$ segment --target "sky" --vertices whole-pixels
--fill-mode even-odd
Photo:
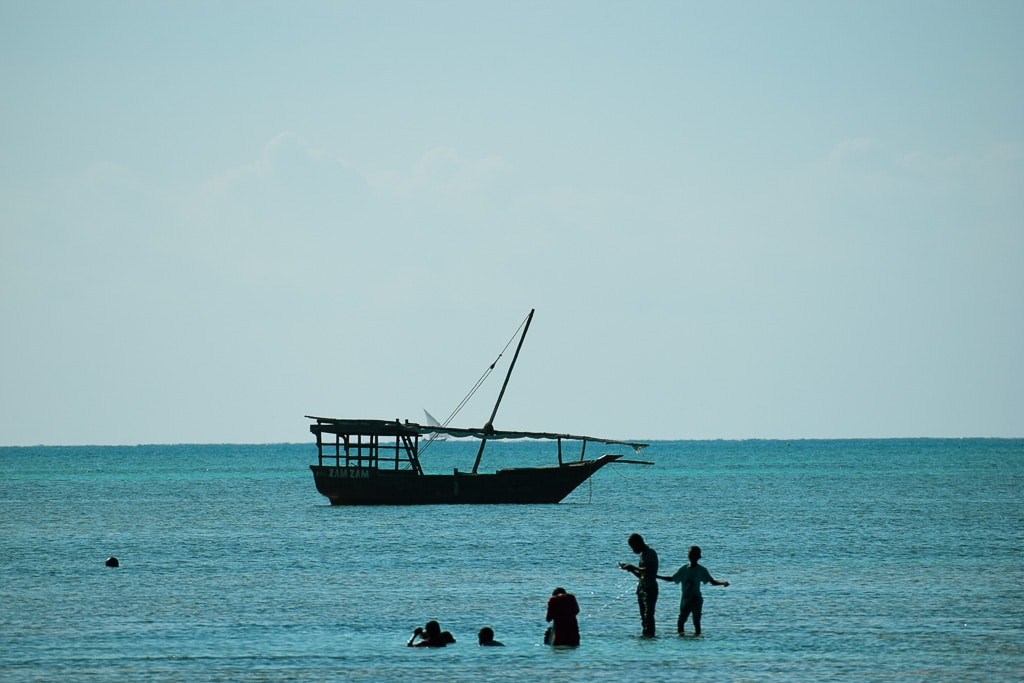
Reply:
[[[1024,3],[991,1],[570,2],[54,1],[0,1],[0,445],[302,442],[310,440],[306,415],[423,421],[424,408],[444,421],[500,354],[501,363],[450,425],[468,427],[487,422],[515,347],[505,347],[532,308],[536,312],[494,426],[643,440],[1024,436]]]

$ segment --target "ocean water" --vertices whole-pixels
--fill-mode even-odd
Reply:
[[[914,440],[656,442],[643,454],[654,466],[617,465],[603,469],[561,504],[552,506],[332,507],[316,492],[308,466],[316,456],[313,444],[0,448],[0,681],[479,681],[483,680],[676,681],[688,677],[727,681],[960,681],[1020,681],[1024,671],[1024,440]],[[729,588],[706,586],[702,638],[675,635],[679,588],[663,582],[658,607],[658,637],[641,639],[632,578],[616,563],[636,560],[625,539],[636,530],[659,552],[664,574],[684,563],[688,545],[701,544],[711,575],[732,582]],[[581,647],[557,650],[541,646],[546,598],[557,585],[575,593],[580,604]],[[475,444],[437,441],[423,456],[429,470],[470,469]],[[436,618],[459,642],[440,651],[405,647],[412,628]],[[540,444],[519,442],[488,451],[483,465],[509,465],[511,457],[537,458]],[[492,625],[505,648],[479,648],[474,634],[483,625]],[[111,554],[122,561],[118,569],[103,566]]]

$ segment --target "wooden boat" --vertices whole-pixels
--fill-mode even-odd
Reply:
[[[638,452],[648,444],[569,434],[493,429],[493,422],[533,315],[532,310],[525,322],[523,332],[490,419],[483,428],[455,428],[437,424],[420,424],[395,420],[345,419],[311,416],[310,431],[316,436],[318,463],[311,466],[317,490],[334,505],[504,504],[558,503],[602,467],[612,462],[650,464],[642,461],[626,460],[619,454],[605,454],[595,459],[585,458],[588,443],[627,446]],[[557,445],[557,464],[549,466],[511,467],[483,473],[479,469],[485,446],[489,440],[531,439],[552,442]],[[438,435],[479,438],[479,448],[471,471],[461,472],[456,468],[451,474],[429,474],[424,471],[419,458],[421,439],[428,443]],[[579,459],[567,460],[562,456],[564,442],[579,443]]]

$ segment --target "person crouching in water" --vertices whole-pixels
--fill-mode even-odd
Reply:
[[[410,647],[444,647],[448,644],[452,644],[456,642],[452,634],[446,630],[442,632],[439,623],[435,619],[427,622],[424,628],[417,627],[414,631],[407,644]],[[417,637],[421,640],[416,641]]]
[[[658,575],[658,579],[681,584],[682,593],[677,627],[679,635],[684,635],[684,626],[688,617],[692,614],[695,635],[701,635],[701,622],[703,599],[700,588],[702,583],[726,587],[730,585],[728,581],[721,581],[715,580],[704,566],[699,564],[701,557],[701,550],[699,546],[691,546],[688,552],[689,564],[681,567],[671,576]]]
[[[555,588],[547,602],[546,621],[554,623],[545,636],[545,643],[554,646],[578,646],[580,642],[580,636],[577,618],[580,610],[575,596],[561,587]]]

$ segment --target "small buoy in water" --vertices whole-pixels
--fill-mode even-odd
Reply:
[[[107,559],[105,563],[107,567],[119,567],[119,560],[115,557],[112,556]]]

